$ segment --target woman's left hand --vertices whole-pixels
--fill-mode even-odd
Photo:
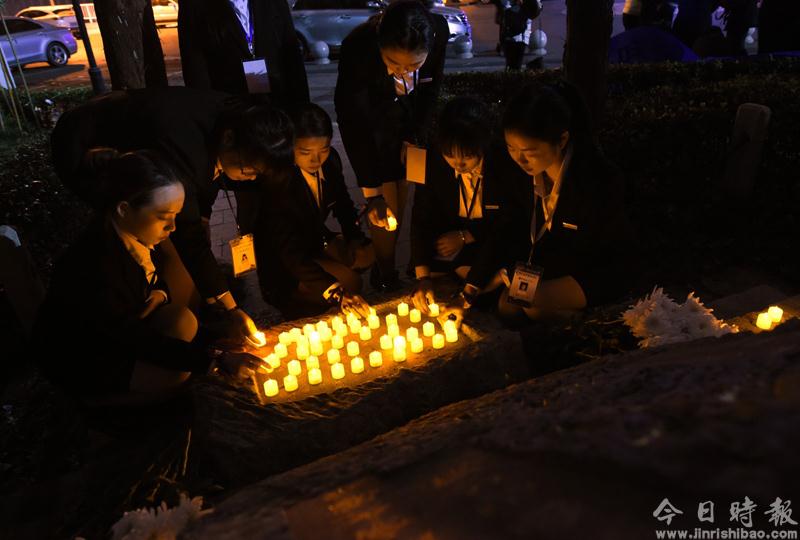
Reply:
[[[144,319],[150,315],[159,307],[167,303],[168,297],[165,291],[159,289],[155,289],[150,292],[151,293],[146,301],[144,310],[140,313],[139,318]]]
[[[443,257],[452,257],[461,251],[465,245],[464,235],[459,231],[450,231],[440,236],[436,242],[436,248],[437,254]]]

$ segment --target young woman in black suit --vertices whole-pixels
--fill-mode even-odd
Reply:
[[[497,219],[505,210],[504,194],[505,184],[524,175],[510,158],[506,150],[492,139],[493,125],[488,108],[477,99],[466,97],[451,99],[444,107],[438,120],[435,149],[428,153],[425,185],[416,184],[411,226],[411,254],[417,280],[417,286],[413,296],[414,305],[424,313],[428,313],[428,305],[435,302],[432,275],[447,273],[455,274],[473,294],[494,289],[501,283],[495,279],[498,264],[494,252],[495,244],[487,239]]]
[[[583,101],[573,87],[563,84],[556,86],[534,85],[525,87],[509,102],[503,118],[503,131],[508,153],[525,175],[522,181],[514,179],[508,182],[506,212],[491,236],[505,268],[506,289],[499,302],[499,315],[511,319],[519,318],[542,319],[571,314],[588,306],[608,302],[622,294],[631,269],[632,233],[625,214],[623,185],[617,171],[602,155],[592,138]],[[515,271],[525,271],[525,265],[542,272],[531,304],[514,303],[513,284]],[[466,289],[449,309],[458,320],[474,300],[474,295]]]
[[[429,123],[441,82],[449,29],[443,17],[430,13],[418,0],[399,0],[389,5],[383,14],[354,29],[342,43],[335,99],[337,118],[345,149],[355,172],[358,184],[368,202],[367,214],[377,258],[377,272],[373,274],[373,284],[389,289],[396,284],[395,245],[400,223],[395,229],[389,225],[389,216],[401,222],[407,197],[406,156],[409,145],[424,146]]]
[[[93,155],[95,166],[102,170],[94,189],[98,213],[81,237],[57,261],[45,301],[39,311],[34,329],[35,341],[40,344],[41,363],[46,374],[83,400],[109,399],[130,402],[158,396],[181,385],[192,372],[205,372],[210,364],[207,353],[197,339],[198,321],[186,307],[170,303],[170,292],[162,276],[164,255],[159,245],[176,229],[176,218],[184,205],[184,187],[161,158],[150,150],[117,155],[115,150]],[[242,361],[243,356],[229,357],[228,362]]]
[[[265,300],[279,308],[288,319],[318,315],[335,306],[367,316],[369,307],[358,295],[362,288],[361,273],[374,263],[374,250],[358,225],[356,211],[344,180],[341,159],[331,144],[333,132],[331,119],[321,107],[307,103],[295,111],[292,116],[295,131],[294,166],[265,196],[255,232],[255,242],[260,284]],[[340,232],[332,232],[326,224],[331,213],[339,224]]]

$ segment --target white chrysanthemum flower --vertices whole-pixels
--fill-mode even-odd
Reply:
[[[158,508],[144,508],[125,513],[121,519],[113,525],[111,531],[113,540],[174,540],[186,527],[190,523],[198,519],[213,510],[202,510],[203,498],[199,497],[189,499],[182,494],[179,505],[170,509],[163,501]]]

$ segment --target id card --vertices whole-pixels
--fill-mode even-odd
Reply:
[[[249,93],[270,93],[270,84],[266,60],[262,58],[257,59],[243,60],[242,63],[247,86]]]
[[[256,269],[256,260],[254,250],[254,243],[252,234],[248,234],[241,237],[236,237],[229,242],[232,258],[234,272],[234,276],[238,277],[252,270]]]
[[[406,177],[408,181],[420,184],[425,184],[426,170],[426,149],[415,145],[409,144],[406,151]]]
[[[540,280],[543,274],[543,268],[533,265],[529,265],[522,263],[517,263],[509,290],[508,299],[509,302],[524,307],[532,307],[534,298]]]

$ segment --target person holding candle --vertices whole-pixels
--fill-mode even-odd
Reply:
[[[389,225],[390,218],[402,221],[408,189],[406,167],[406,155],[419,156],[418,148],[425,144],[425,137],[440,87],[449,32],[446,20],[439,15],[431,14],[422,3],[416,0],[398,0],[389,4],[383,13],[355,28],[342,42],[337,83],[334,99],[339,126],[346,151],[367,202],[366,215],[371,227],[371,235],[376,251],[377,263],[371,276],[372,285],[383,290],[393,290],[399,285],[395,267],[395,246],[401,223],[394,228]]]
[[[266,193],[255,231],[255,245],[260,284],[265,300],[274,305],[289,319],[319,315],[335,304],[344,310],[367,316],[369,305],[358,295],[362,287],[361,273],[374,263],[374,250],[357,224],[357,215],[344,180],[341,159],[331,145],[333,130],[330,118],[322,108],[313,104],[306,104],[293,113],[295,136],[294,156],[295,166],[291,174]],[[338,222],[342,232],[336,234],[327,228],[326,221],[331,213]]]
[[[34,343],[40,343],[40,359],[45,373],[90,404],[135,403],[160,397],[180,386],[192,372],[206,373],[211,362],[202,338],[198,338],[198,321],[187,307],[171,303],[170,289],[163,278],[164,256],[161,245],[175,229],[177,219],[185,200],[185,189],[161,156],[152,151],[138,151],[120,155],[113,150],[94,163],[99,169],[93,195],[98,213],[85,231],[56,263],[47,296],[38,313],[34,331]],[[252,355],[228,354],[221,358],[223,366],[237,372],[243,367],[256,368],[261,361]],[[49,348],[52,343],[58,343],[58,349]]]
[[[623,186],[615,168],[604,159],[592,136],[585,104],[576,89],[565,82],[555,86],[531,85],[524,88],[509,102],[503,118],[504,135],[510,156],[528,176],[527,181],[510,185],[508,201],[515,205],[506,212],[510,218],[492,235],[500,250],[501,241],[506,251],[507,271],[506,288],[499,302],[499,314],[506,319],[543,319],[568,315],[587,306],[609,302],[620,295],[633,271],[633,236],[625,214]],[[475,297],[465,290],[455,304],[456,318],[473,303]],[[526,301],[525,294],[532,294],[532,300]]]
[[[444,106],[437,125],[436,148],[427,154],[426,182],[416,186],[411,227],[411,242],[412,262],[418,283],[412,297],[414,305],[421,313],[430,314],[429,305],[435,302],[432,276],[450,274],[465,282],[472,295],[497,289],[502,283],[497,273],[498,262],[494,254],[495,242],[485,241],[491,233],[492,223],[500,219],[505,209],[504,197],[507,183],[524,182],[524,174],[513,162],[504,147],[492,143],[493,128],[488,108],[475,98],[459,97],[451,100]]]

